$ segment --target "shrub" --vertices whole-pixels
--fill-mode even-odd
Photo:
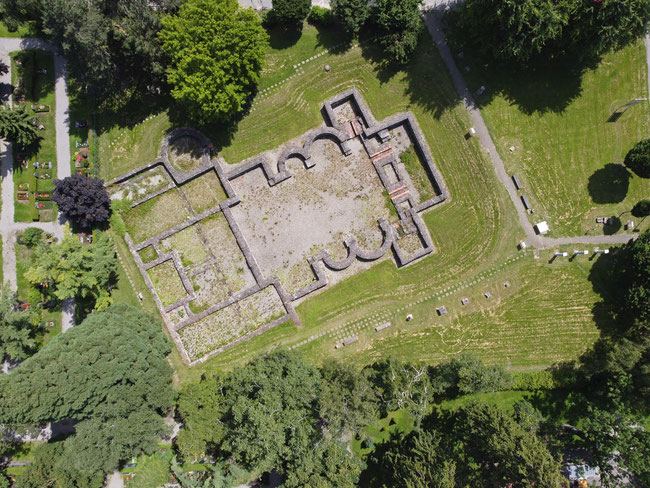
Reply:
[[[334,17],[331,10],[323,7],[316,6],[312,6],[308,18],[308,22],[313,25],[322,26],[328,26],[332,25],[334,21]]]
[[[544,370],[544,371],[512,373],[513,385],[512,389],[517,390],[524,390],[533,391],[554,389],[557,385],[550,370]]]
[[[31,248],[38,244],[42,239],[43,230],[33,227],[28,227],[22,235],[22,241],[27,247]]]

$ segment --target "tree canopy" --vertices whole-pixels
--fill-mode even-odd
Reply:
[[[186,0],[176,15],[169,15],[162,20],[163,27],[159,35],[163,48],[170,59],[167,78],[172,87],[172,95],[194,121],[200,124],[228,123],[243,109],[254,92],[259,79],[268,38],[259,18],[252,10],[241,8],[236,0]]]
[[[375,19],[380,31],[380,43],[391,60],[399,64],[405,64],[410,59],[416,48],[422,28],[419,7],[422,0],[377,0],[375,8]]]
[[[450,23],[454,37],[491,60],[525,63],[569,53],[586,58],[600,55],[609,50],[625,46],[643,34],[645,25],[650,18],[650,0],[604,0],[596,2],[592,0],[467,0],[451,15]]]
[[[508,412],[495,406],[479,403],[472,403],[452,411],[447,410],[432,414],[423,421],[422,428],[411,433],[404,441],[396,439],[379,449],[372,457],[369,472],[376,468],[376,473],[369,475],[380,481],[375,486],[402,486],[410,488],[469,486],[507,486],[511,483],[515,486],[534,486],[548,488],[556,488],[561,483],[560,465],[537,435],[521,427]]]
[[[7,356],[13,360],[22,360],[28,357],[36,349],[35,331],[31,321],[30,312],[18,310],[18,303],[16,298],[9,285],[3,286],[0,298],[0,364]]]
[[[646,140],[639,141],[626,155],[624,163],[629,169],[642,178],[650,178],[650,139],[644,139]]]
[[[119,304],[89,317],[76,327],[56,336],[37,353],[25,361],[8,375],[0,375],[0,388],[3,392],[0,402],[0,424],[37,424],[72,419],[76,421],[76,434],[45,449],[50,453],[30,467],[29,473],[23,486],[48,486],[38,480],[55,478],[58,486],[101,486],[105,473],[116,468],[118,464],[131,456],[152,452],[160,435],[166,431],[162,416],[173,403],[175,395],[171,385],[171,369],[166,359],[171,347],[162,330],[160,322],[149,315],[124,304]],[[76,481],[68,485],[70,477]]]
[[[66,57],[71,77],[82,87],[88,87],[90,94],[102,99],[131,90],[136,87],[151,86],[160,86],[164,79],[165,58],[155,34],[160,30],[160,21],[163,16],[176,10],[180,0],[3,0],[3,21],[11,28],[17,28],[20,22],[35,21],[37,28],[47,40],[61,46]]]
[[[646,217],[650,215],[650,199],[643,199],[636,203],[632,208],[631,213],[634,217],[641,218]]]
[[[104,223],[110,218],[111,200],[103,184],[103,180],[82,174],[74,174],[61,180],[54,180],[55,188],[51,199],[56,202],[60,211],[70,218],[73,223],[85,230]]]
[[[42,245],[34,257],[31,266],[25,273],[26,280],[34,286],[38,287],[46,298],[53,298],[57,300],[63,300],[67,298],[79,298],[91,300],[95,310],[101,310],[107,307],[111,302],[110,292],[115,286],[117,260],[113,244],[109,235],[104,233],[99,236],[91,246],[84,246],[75,235],[67,235],[60,244]]]
[[[332,0],[331,8],[334,16],[345,31],[353,35],[357,35],[370,16],[370,6],[366,0]]]
[[[275,0],[273,3],[272,16],[274,21],[286,26],[300,26],[307,17],[311,7],[311,0]]]
[[[8,141],[21,147],[27,147],[39,141],[40,137],[37,132],[37,128],[32,123],[32,116],[26,111],[25,106],[11,108],[5,104],[0,105],[0,138],[4,138]]]

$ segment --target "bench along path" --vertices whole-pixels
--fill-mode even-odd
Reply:
[[[537,235],[529,221],[520,201],[513,183],[506,171],[502,160],[497,150],[482,116],[479,108],[474,100],[446,42],[441,23],[435,9],[430,9],[423,12],[424,21],[431,36],[439,51],[442,58],[448,69],[454,85],[457,91],[461,96],[470,116],[471,122],[482,145],[487,151],[493,164],[498,177],[505,187],[517,213],[521,226],[527,235],[525,240],[528,245],[537,248],[544,248],[567,244],[620,244],[636,238],[639,234],[623,234],[596,236],[577,236],[557,238],[550,238]],[[648,53],[648,62],[650,71],[650,38],[646,38],[646,46]],[[439,1],[435,3],[438,9],[451,2]]]
[[[54,53],[56,150],[57,158],[57,178],[61,179],[71,175],[69,136],[69,99],[67,91],[67,72],[65,59],[58,51],[56,47],[39,39],[33,38],[0,38],[0,60],[9,67],[9,71],[0,79],[1,83],[11,84],[11,66],[9,52],[29,49],[38,49]],[[16,288],[15,234],[29,227],[38,227],[56,236],[59,241],[63,238],[63,226],[65,219],[60,213],[56,222],[20,223],[14,222],[14,209],[13,155],[11,145],[2,140],[2,159],[1,172],[2,210],[0,216],[0,231],[3,243],[3,278],[12,288]],[[62,332],[74,326],[74,314],[75,306],[73,298],[63,301],[62,310]]]

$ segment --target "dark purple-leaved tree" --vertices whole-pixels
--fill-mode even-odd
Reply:
[[[58,204],[60,211],[70,218],[72,222],[83,229],[87,229],[103,223],[109,219],[111,200],[104,186],[103,181],[97,178],[79,174],[75,174],[62,180],[55,180],[55,189],[51,199]]]

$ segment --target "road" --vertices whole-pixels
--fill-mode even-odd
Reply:
[[[608,245],[624,243],[636,238],[637,234],[623,234],[595,236],[578,236],[555,238],[550,238],[538,235],[529,221],[525,210],[520,200],[513,182],[506,171],[502,160],[493,141],[479,109],[462,75],[446,42],[438,11],[451,4],[459,2],[440,0],[429,0],[425,6],[430,7],[423,11],[424,22],[448,69],[457,92],[459,93],[470,116],[471,123],[481,144],[486,150],[495,169],[497,176],[505,187],[517,213],[521,226],[525,233],[525,241],[528,246],[540,249],[548,248],[560,245],[577,244],[585,244]],[[650,40],[646,37],[646,47],[650,51]],[[648,53],[648,61],[650,64],[650,53]]]
[[[35,38],[0,38],[0,60],[11,68],[9,52],[27,49],[39,49],[54,52],[56,150],[57,160],[57,178],[61,179],[71,175],[69,137],[69,99],[67,89],[67,72],[65,59],[58,52],[55,46]],[[20,223],[14,222],[14,209],[13,157],[11,145],[2,140],[2,163],[0,171],[2,178],[1,188],[2,200],[2,210],[0,214],[0,231],[3,243],[3,267],[4,279],[12,288],[16,289],[15,237],[17,233],[31,226],[40,228],[55,235],[60,241],[63,237],[64,216],[58,214],[56,222]],[[64,332],[74,326],[74,300],[65,300],[62,307],[62,328]],[[11,74],[10,70],[0,78],[0,83],[11,85]]]

